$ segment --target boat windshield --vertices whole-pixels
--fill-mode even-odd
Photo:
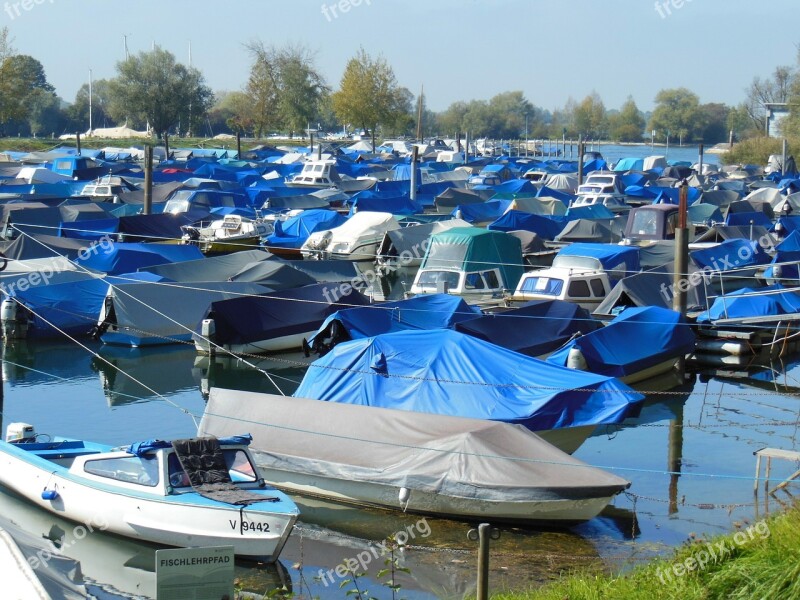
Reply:
[[[222,450],[225,461],[228,468],[231,481],[236,482],[253,482],[257,480],[255,467],[251,462],[246,452],[240,449],[224,448]],[[190,480],[188,475],[182,467],[176,453],[172,452],[168,458],[168,479],[171,486],[177,488],[190,486]]]
[[[155,487],[159,482],[158,460],[155,455],[129,456],[87,460],[84,465],[84,471],[94,475],[128,483],[132,483],[151,487]]]

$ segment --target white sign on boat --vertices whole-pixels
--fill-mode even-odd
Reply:
[[[213,547],[166,549],[156,551],[156,599],[161,600],[230,600],[234,598],[234,546],[217,546]]]

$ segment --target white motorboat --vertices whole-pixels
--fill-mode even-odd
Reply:
[[[234,214],[230,214],[221,219],[214,220],[208,223],[202,223],[198,225],[185,225],[181,227],[184,233],[181,240],[181,244],[197,245],[203,253],[208,254],[248,250],[260,244],[262,239],[272,233],[274,229],[273,223],[258,219],[252,219]]]
[[[248,448],[249,435],[226,439],[200,438],[170,442],[154,440],[117,448],[80,440],[53,438],[36,434],[32,426],[24,423],[9,424],[7,441],[0,441],[0,482],[36,505],[70,520],[120,535],[174,547],[232,545],[237,556],[269,561],[276,561],[293,527],[299,512],[295,504],[283,493],[267,485],[260,476]]]
[[[378,245],[382,242],[386,233],[400,228],[400,224],[391,213],[365,211],[356,213],[343,224],[333,229],[315,232],[311,234],[301,248],[301,253],[305,259],[340,259],[357,261],[362,260],[375,260]]]
[[[630,486],[626,480],[581,462],[548,443],[523,426],[485,420],[448,416],[213,388],[200,427],[201,434],[224,435],[239,423],[246,422],[254,436],[253,451],[259,466],[275,485],[287,491],[349,504],[372,506],[440,517],[524,524],[566,525],[595,517],[615,495]]]

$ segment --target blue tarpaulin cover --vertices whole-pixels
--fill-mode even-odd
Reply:
[[[533,232],[537,234],[543,239],[552,241],[564,228],[569,219],[562,216],[539,215],[511,209],[486,227],[490,230],[502,231],[506,232],[521,230]]]
[[[456,324],[455,330],[529,356],[541,356],[560,347],[574,335],[579,332],[586,334],[601,326],[600,322],[592,318],[586,310],[574,303],[558,300],[535,300],[516,308],[504,312],[488,314],[474,319]]]
[[[465,303],[463,299],[447,294],[424,294],[405,300],[385,302],[368,306],[341,310],[329,316],[315,334],[308,341],[313,348],[315,339],[319,336],[329,336],[334,320],[345,330],[349,339],[359,339],[396,331],[413,330],[448,329],[460,322],[476,318],[481,314],[479,309]]]
[[[689,252],[691,259],[702,269],[710,269],[716,271],[726,271],[756,265],[769,263],[769,257],[757,242],[739,238],[726,240],[713,247]]]
[[[643,396],[615,379],[556,366],[451,330],[403,331],[341,343],[312,364],[295,394],[299,397],[420,412],[494,420],[520,424],[536,431],[575,426],[615,423],[638,413]]]
[[[170,244],[134,243],[119,243],[107,241],[96,246],[96,251],[86,253],[85,259],[79,256],[74,261],[80,266],[114,275],[136,271],[140,268],[153,265],[203,259],[204,256],[197,246]]]
[[[490,222],[495,220],[503,214],[508,208],[511,203],[511,200],[491,200],[483,203],[460,205],[450,213],[453,217],[462,219],[470,223],[481,222]]]
[[[546,359],[549,363],[566,366],[571,348],[577,348],[585,358],[589,372],[621,378],[657,365],[667,360],[691,353],[695,347],[695,336],[688,324],[683,320],[678,312],[659,307],[632,307],[626,309],[606,326],[569,342]],[[637,339],[640,343],[631,343]]]
[[[751,317],[776,316],[788,314],[800,313],[800,294],[784,288],[779,283],[771,286],[756,289],[750,288],[743,288],[725,295],[717,297],[709,310],[702,313],[697,317],[697,323],[707,323],[722,319],[735,319]]]
[[[337,227],[346,221],[346,217],[335,211],[324,209],[311,209],[303,211],[299,214],[284,221],[276,220],[274,232],[267,239],[267,245],[280,248],[300,248],[310,235],[317,231],[323,231]]]
[[[630,273],[640,271],[639,248],[631,246],[621,246],[614,244],[608,244],[577,242],[560,249],[556,257],[578,256],[595,258],[600,262],[604,269],[609,271],[623,265],[626,271]]]
[[[330,294],[330,284],[316,284],[298,288],[256,296],[239,297],[211,303],[206,318],[215,318],[215,344],[242,344],[297,334],[304,334],[317,328],[326,317],[339,309],[353,305],[363,305],[368,303],[368,299],[352,288],[347,288],[344,293]]]

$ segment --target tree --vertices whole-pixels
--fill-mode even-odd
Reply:
[[[42,88],[37,88],[29,95],[30,113],[28,119],[31,132],[35,135],[59,134],[63,132],[68,122],[66,115],[61,107],[62,103],[61,99],[57,97],[55,93],[46,90]]]
[[[756,130],[760,132],[766,132],[766,104],[787,102],[791,93],[792,87],[797,77],[791,67],[785,66],[778,66],[770,78],[762,79],[756,76],[746,91],[746,97],[743,106]]]
[[[437,129],[441,132],[455,136],[460,132],[464,131],[464,118],[468,110],[468,106],[466,102],[462,101],[458,101],[453,103],[445,110],[437,115]]]
[[[244,45],[253,59],[248,79],[244,92],[250,99],[249,105],[240,105],[235,120],[240,123],[251,122],[256,137],[262,137],[279,124],[279,71],[277,51],[271,47],[267,47],[260,41],[252,41]]]
[[[644,118],[633,99],[630,95],[622,106],[619,112],[609,117],[609,132],[612,139],[621,142],[641,142],[643,137],[646,123]]]
[[[55,89],[47,80],[44,68],[40,61],[29,55],[15,55],[10,58],[13,62],[16,68],[21,72],[26,73],[31,88],[36,89],[43,90],[47,92],[55,93]]]
[[[573,114],[573,119],[574,125],[578,133],[590,138],[595,139],[604,137],[607,132],[607,128],[606,109],[598,93],[594,92],[585,98],[575,107]]]
[[[375,140],[375,131],[380,123],[392,124],[404,114],[408,112],[407,97],[403,89],[397,83],[393,70],[382,57],[371,58],[362,47],[356,55],[348,61],[337,92],[332,95],[334,111],[340,121],[372,132],[373,144]]]
[[[205,116],[213,101],[213,92],[206,86],[202,74],[196,69],[177,62],[174,55],[157,47],[150,52],[144,52],[117,63],[118,76],[109,83],[109,91],[111,99],[110,114],[118,121],[131,119],[140,126],[148,122],[158,138],[183,121],[188,130],[192,123]]]
[[[110,82],[106,79],[92,81],[92,126],[108,126],[111,119],[108,111],[111,103]],[[69,120],[69,127],[75,131],[83,131],[89,128],[89,83],[84,83],[77,92],[73,103],[67,108],[66,113]]]
[[[537,109],[525,97],[522,91],[508,91],[496,95],[489,100],[488,106],[490,117],[490,128],[488,135],[498,138],[514,138],[521,139],[525,136],[526,114],[529,128],[535,123],[537,116]]]
[[[737,106],[730,109],[726,121],[726,127],[729,132],[734,132],[734,138],[740,140],[758,135],[764,135],[764,129],[757,129],[750,116],[746,103],[743,102]]]
[[[313,56],[308,49],[302,46],[291,46],[281,50],[276,56],[278,96],[278,109],[282,122],[291,132],[307,128],[309,123],[315,123],[320,110],[320,103],[329,90],[323,78],[314,66]]]
[[[674,138],[679,136],[686,140],[701,139],[705,124],[697,95],[685,88],[663,89],[655,96],[656,106],[651,116],[648,128],[657,132],[657,137],[664,139],[669,135]]]
[[[12,41],[7,26],[0,30],[0,134],[5,134],[8,126],[13,121],[22,121],[29,115],[29,105],[28,100],[36,82],[36,73],[24,70],[26,60],[20,59],[12,45]]]
[[[702,119],[705,126],[702,133],[702,142],[709,144],[714,144],[728,140],[728,136],[729,130],[727,125],[728,117],[731,109],[727,105],[720,103],[708,103],[700,106],[700,110],[702,114]]]

